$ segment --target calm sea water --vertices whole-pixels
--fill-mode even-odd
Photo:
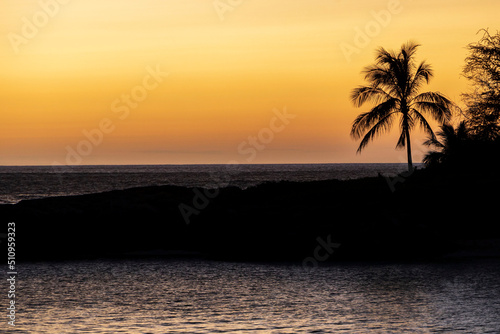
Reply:
[[[175,260],[159,259],[140,261],[98,261],[59,263],[27,263],[18,266],[17,306],[18,306],[16,333],[72,333],[142,333],[385,333],[500,333],[500,263],[491,261],[438,264],[337,264],[304,270],[300,265],[217,262],[197,260]],[[0,328],[6,328],[4,318]]]
[[[58,167],[44,166],[13,167],[5,166],[0,166],[0,203],[16,203],[24,199],[40,198],[54,196],[76,195],[145,186],[160,185],[173,185],[193,187],[214,187],[223,182],[243,188],[269,181],[303,181],[337,179],[348,179],[375,176],[379,173],[386,175],[394,175],[406,170],[407,164],[394,163],[396,164],[306,164],[284,165],[158,165],[136,166],[62,166]]]

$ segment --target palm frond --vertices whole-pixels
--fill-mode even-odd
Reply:
[[[358,139],[362,136],[365,131],[376,124],[385,117],[393,111],[397,111],[396,109],[399,103],[400,102],[396,99],[393,98],[379,104],[372,108],[369,112],[363,113],[358,116],[353,123],[351,131],[351,135],[354,139]]]
[[[437,148],[443,148],[444,146],[437,138],[435,135],[433,138],[429,138],[423,142],[423,145],[428,146],[428,147],[433,146]]]
[[[416,42],[412,40],[410,40],[401,46],[401,53],[405,55],[408,59],[413,57],[417,50],[421,45]]]
[[[365,80],[371,83],[372,86],[377,87],[384,87],[384,88],[392,86],[395,80],[393,73],[386,68],[377,65],[373,66],[369,66],[365,67],[363,71],[361,72],[365,74]]]
[[[365,146],[375,137],[380,134],[380,132],[384,131],[388,131],[391,128],[393,120],[393,116],[394,116],[396,112],[393,112],[388,114],[377,122],[365,135],[360,143],[356,153],[360,153]]]
[[[439,122],[442,123],[449,121],[451,118],[451,109],[455,107],[455,104],[445,96],[438,92],[424,92],[414,97],[412,103],[414,108],[422,112],[430,114],[434,118]]]
[[[377,64],[381,64],[379,65],[385,64],[385,65],[393,63],[394,60],[397,59],[397,55],[392,50],[390,51],[385,50],[383,47],[379,47],[376,51],[376,60]]]
[[[431,138],[436,138],[431,126],[430,125],[423,115],[415,109],[412,109],[411,111],[414,116],[414,117],[418,122],[418,123],[430,137]]]
[[[404,130],[402,130],[400,136],[396,145],[396,148],[405,148],[406,144],[406,136],[407,132]]]
[[[406,113],[408,114],[403,114],[402,118],[401,116],[400,127],[401,133],[397,143],[396,148],[403,148],[406,146],[406,142],[407,134],[408,133],[413,129],[414,125],[414,120],[413,118],[410,114]]]
[[[431,66],[424,61],[422,62],[421,62],[416,71],[410,83],[409,87],[409,91],[411,95],[416,94],[424,82],[428,84],[430,80],[430,79],[433,75],[433,71]]]
[[[370,100],[374,103],[379,103],[387,100],[392,98],[391,95],[380,88],[369,86],[359,86],[354,89],[351,93],[350,97],[352,102],[355,107],[360,107],[366,102]]]
[[[432,152],[428,152],[423,158],[423,162],[426,166],[430,166],[439,164],[443,159],[444,155],[442,152],[434,151],[430,151]]]

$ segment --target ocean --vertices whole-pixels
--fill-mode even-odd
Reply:
[[[97,334],[120,333],[138,334],[207,333],[257,333],[270,334],[293,333],[465,333],[469,334],[500,333],[500,266],[498,261],[410,264],[386,264],[340,263],[305,270],[301,265],[282,263],[269,264],[226,262],[202,260],[151,259],[118,261],[100,260],[82,262],[28,263],[18,266],[19,296],[17,300],[16,333],[59,334],[88,333]],[[4,316],[0,329],[7,321]]]
[[[190,187],[207,187],[234,186],[245,188],[253,186],[266,182],[295,181],[299,182],[338,179],[342,180],[376,176],[380,174],[390,176],[406,171],[408,164],[400,163],[347,163],[345,164],[286,164],[244,165],[139,165],[117,166],[0,166],[0,204],[13,204],[23,200],[59,196],[77,195],[102,192],[136,187],[166,185],[172,185]]]

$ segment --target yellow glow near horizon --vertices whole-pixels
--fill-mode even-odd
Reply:
[[[394,50],[411,38],[422,44],[416,60],[426,60],[434,66],[435,78],[424,90],[439,90],[460,104],[460,94],[467,89],[467,83],[460,75],[466,53],[465,45],[478,40],[477,30],[484,28],[497,29],[500,2],[492,0],[466,1],[357,0],[249,1],[231,2],[219,0],[225,7],[214,8],[214,1],[186,0],[154,0],[118,2],[54,0],[6,0],[0,6],[0,49],[2,81],[0,85],[0,165],[66,163],[68,148],[76,150],[80,142],[88,140],[83,133],[98,129],[102,119],[109,119],[112,128],[81,158],[81,164],[224,163],[229,161],[248,162],[238,149],[239,145],[269,126],[275,108],[297,115],[259,151],[252,163],[321,162],[405,162],[406,152],[395,150],[397,128],[370,144],[361,155],[356,155],[357,143],[349,138],[349,129],[356,115],[368,108],[353,109],[348,97],[353,87],[364,83],[359,71],[373,62],[374,50],[380,46]],[[161,73],[169,72],[157,85],[147,81],[152,88],[145,90],[147,96],[124,116],[111,105],[125,95],[140,94],[146,76],[151,75],[148,69],[160,69]],[[414,160],[421,159],[423,135],[417,131],[413,134]],[[358,30],[372,29],[368,38],[359,43]],[[342,44],[355,48],[356,52],[346,55],[341,49]]]

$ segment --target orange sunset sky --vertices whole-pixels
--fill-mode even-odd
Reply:
[[[395,149],[398,133],[397,127],[368,146],[362,154],[355,154],[358,143],[349,137],[351,124],[357,114],[367,110],[368,106],[357,109],[350,104],[349,95],[352,88],[364,83],[360,70],[373,62],[377,46],[394,49],[411,39],[421,43],[416,60],[426,60],[433,65],[435,77],[424,89],[440,91],[461,105],[460,94],[468,89],[468,82],[460,75],[467,52],[464,46],[479,39],[478,30],[482,28],[499,29],[500,1],[496,0],[205,0],[64,0],[3,0],[0,7],[0,165],[101,164],[172,164],[240,162],[253,163],[406,162],[406,151]],[[425,150],[421,145],[425,135],[417,131],[412,136],[414,161],[420,161]],[[285,121],[276,118],[277,111],[285,110],[291,117]],[[249,135],[266,139],[258,142],[258,149],[250,143]],[[361,37],[359,31],[369,31],[369,36]]]

